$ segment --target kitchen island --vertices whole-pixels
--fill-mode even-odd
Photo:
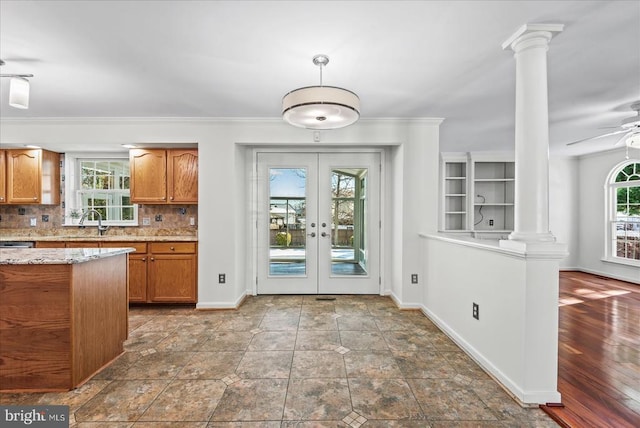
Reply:
[[[127,267],[127,255],[133,248],[4,249],[0,249],[0,391],[59,391],[72,389],[80,385],[122,353],[128,330]]]

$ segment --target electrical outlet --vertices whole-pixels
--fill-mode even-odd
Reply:
[[[477,303],[473,303],[472,316],[477,320],[479,320],[479,306]]]
[[[218,280],[219,284],[223,284],[226,283],[226,274],[222,273],[221,272],[218,276]]]
[[[414,284],[418,284],[418,274],[411,274],[411,283]]]
[[[43,215],[41,216],[42,222],[49,222],[49,215]]]
[[[35,227],[37,224],[37,219],[35,217],[31,217],[33,218],[30,218],[30,225],[31,227]]]
[[[493,226],[494,225],[494,221],[495,220],[491,219],[489,221],[489,226]]]
[[[163,216],[160,214],[156,215],[155,216],[155,221],[158,222],[162,222],[163,220]]]
[[[150,217],[143,217],[142,222],[143,226],[149,226],[150,224]]]
[[[189,222],[189,223],[191,226],[195,226],[195,219],[194,217],[190,217]]]

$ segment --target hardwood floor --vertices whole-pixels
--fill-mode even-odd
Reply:
[[[545,411],[564,427],[576,427],[616,428],[640,426],[640,285],[578,272],[560,272],[559,350],[559,371],[558,386],[565,408],[542,406]]]

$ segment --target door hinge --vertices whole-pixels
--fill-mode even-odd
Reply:
[[[258,277],[256,277],[255,281],[256,283],[256,287],[258,284]]]
[[[381,278],[379,275],[379,285],[381,285]]]

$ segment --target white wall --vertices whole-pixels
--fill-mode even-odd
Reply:
[[[495,243],[470,239],[466,242],[458,237],[448,238],[445,234],[425,235],[422,241],[422,260],[426,274],[422,310],[481,365],[497,379],[522,403],[560,402],[560,395],[557,391],[558,272],[558,260],[544,256],[540,258],[501,248]],[[472,303],[479,304],[479,320],[472,317]]]
[[[625,151],[621,149],[580,157],[579,162],[579,203],[576,215],[579,226],[579,268],[585,271],[628,281],[640,284],[640,268],[603,261],[605,240],[605,182],[610,171],[617,165],[625,160]],[[628,153],[636,159],[640,159],[640,151],[631,149]]]
[[[250,205],[252,173],[250,166],[250,149],[257,146],[318,147],[374,146],[387,148],[388,159],[385,173],[386,205],[384,213],[385,251],[383,286],[384,290],[394,290],[399,297],[406,293],[412,302],[420,289],[414,285],[408,293],[405,289],[411,274],[420,270],[418,231],[437,229],[437,193],[438,129],[441,119],[390,120],[362,120],[352,126],[339,130],[321,132],[321,143],[314,143],[312,131],[292,127],[277,119],[252,120],[170,119],[81,119],[3,120],[1,124],[0,143],[6,145],[38,144],[46,148],[51,144],[74,147],[110,142],[116,147],[125,143],[164,143],[197,142],[199,150],[199,231],[198,307],[235,307],[253,287],[253,251],[250,231],[256,208]],[[227,283],[222,285],[217,283],[218,273],[227,273]]]
[[[549,220],[550,230],[558,242],[564,243],[568,245],[569,256],[560,262],[560,269],[575,269],[579,267],[579,248],[580,243],[579,236],[578,208],[579,200],[579,162],[577,158],[559,157],[552,157],[549,161]]]

